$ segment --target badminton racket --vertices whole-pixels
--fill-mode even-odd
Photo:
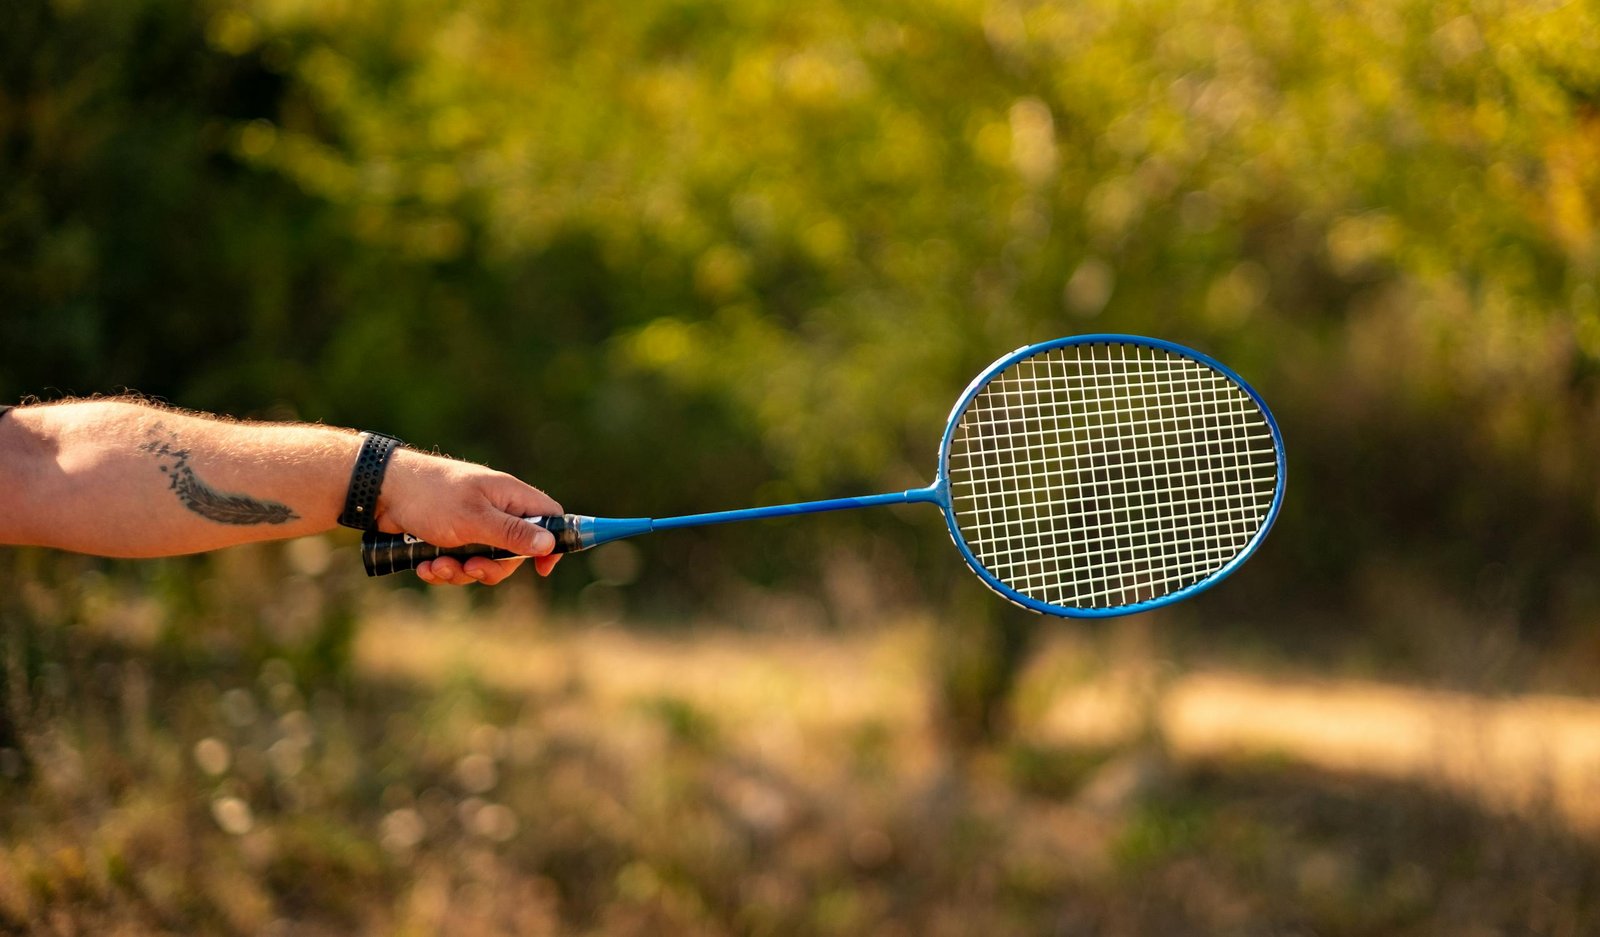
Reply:
[[[1286,461],[1280,430],[1261,397],[1234,372],[1205,354],[1166,341],[1127,335],[1091,335],[1064,338],[1024,347],[995,361],[972,381],[953,408],[940,445],[937,474],[930,486],[898,492],[665,518],[610,518],[573,515],[528,518],[556,535],[557,552],[573,552],[646,532],[881,505],[928,502],[942,509],[950,536],[968,567],[999,595],[1033,611],[1067,617],[1103,617],[1150,609],[1195,595],[1231,574],[1259,547],[1283,503]],[[408,570],[437,556],[509,558],[515,554],[483,545],[441,548],[410,536],[367,533],[361,549],[367,573],[374,576]]]

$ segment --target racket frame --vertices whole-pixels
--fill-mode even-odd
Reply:
[[[937,479],[929,490],[937,493],[936,501],[945,513],[947,531],[966,564],[989,588],[1012,603],[1035,612],[1073,618],[1106,618],[1141,612],[1171,604],[1203,592],[1231,574],[1258,549],[1278,516],[1286,486],[1286,454],[1280,428],[1263,398],[1235,371],[1213,358],[1188,347],[1160,339],[1126,334],[1101,333],[1066,337],[1021,347],[991,364],[970,383],[952,409],[940,446]],[[949,460],[955,433],[969,404],[995,377],[1020,361],[1058,348],[1092,344],[1127,344],[1160,350],[1201,363],[1226,377],[1248,395],[1261,412],[1271,434],[1276,460],[1276,483],[1273,498],[1265,518],[1249,542],[1230,561],[1201,580],[1181,589],[1136,603],[1098,608],[1063,606],[1040,601],[1011,588],[982,565],[968,545],[959,528],[949,489]]]

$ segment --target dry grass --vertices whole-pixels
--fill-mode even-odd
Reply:
[[[1188,762],[1268,756],[1325,770],[1441,787],[1490,809],[1529,815],[1550,811],[1575,828],[1600,833],[1600,701],[1535,693],[1497,698],[1347,680],[1301,678],[1291,681],[1213,670],[1153,676],[1137,663],[1084,675],[1082,641],[1065,638],[1046,645],[1035,657],[1018,695],[1038,701],[1019,719],[1018,732],[1039,745],[1111,748],[1158,734],[1169,757]],[[594,701],[614,711],[644,697],[671,695],[717,715],[724,728],[771,758],[811,748],[773,741],[789,735],[825,739],[871,721],[891,728],[898,742],[897,763],[925,775],[936,759],[923,682],[931,621],[911,619],[867,634],[772,637],[733,632],[701,633],[689,641],[615,629],[531,633],[513,623],[447,623],[392,614],[364,629],[356,650],[362,673],[436,685],[455,673],[469,673],[500,692],[548,692],[579,682]]]
[[[1600,851],[1545,799],[1506,810],[1426,759],[1475,713],[1493,759],[1537,753],[1524,726],[1579,733],[1586,722],[1581,704],[1482,702],[1368,686],[1273,684],[1242,677],[1163,672],[1132,656],[1111,664],[1065,637],[1037,655],[1017,694],[1017,741],[961,754],[939,742],[925,680],[931,622],[914,618],[842,634],[750,635],[705,628],[675,636],[556,620],[510,601],[497,613],[449,603],[368,607],[346,670],[328,676],[235,646],[172,647],[149,622],[157,607],[74,599],[60,589],[40,591],[62,618],[25,695],[32,773],[0,782],[0,926],[19,932],[74,934],[1354,934],[1591,933],[1600,929]]]

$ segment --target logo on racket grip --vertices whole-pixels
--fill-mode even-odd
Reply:
[[[408,545],[413,545],[423,543],[423,539],[414,535],[407,533],[402,533],[402,542]]]

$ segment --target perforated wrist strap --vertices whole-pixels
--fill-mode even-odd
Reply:
[[[377,504],[386,468],[395,450],[404,443],[382,433],[363,433],[363,443],[352,471],[343,511],[338,519],[340,525],[366,531],[375,529]]]

